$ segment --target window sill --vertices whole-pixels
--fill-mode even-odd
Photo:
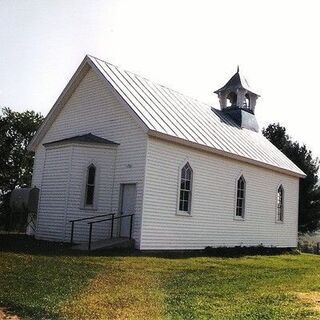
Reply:
[[[83,211],[96,211],[99,210],[95,207],[80,207],[79,209]]]
[[[278,224],[284,224],[284,221],[277,221],[276,219],[275,223]]]
[[[234,216],[233,220],[234,219],[236,221],[245,221],[245,218],[243,217],[238,216]]]
[[[179,211],[179,209],[176,213],[176,216],[182,216],[191,217],[192,216],[191,213],[190,213],[183,211]]]

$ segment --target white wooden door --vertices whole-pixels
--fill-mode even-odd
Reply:
[[[122,184],[121,201],[120,214],[124,216],[126,215],[133,214],[135,213],[136,195],[136,184]],[[130,235],[130,229],[131,217],[125,217],[121,219],[120,230],[120,237],[129,237]]]

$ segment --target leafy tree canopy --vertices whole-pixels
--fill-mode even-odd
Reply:
[[[12,111],[10,108],[3,108],[0,117],[0,149],[1,153],[0,162],[0,191],[5,192],[14,189],[15,186],[28,185],[31,183],[33,160],[33,153],[26,150],[27,146],[31,140],[39,126],[42,122],[43,118],[40,114],[33,111],[17,112]]]
[[[286,133],[286,128],[277,123],[278,124],[271,124],[262,130],[263,135],[270,141],[301,169],[307,175],[305,179],[300,179],[299,200],[299,232],[313,232],[320,228],[320,188],[318,184],[318,178],[319,162],[318,158],[313,158],[311,150],[308,150],[305,144],[301,144],[296,141],[293,141],[291,137]]]
[[[9,108],[2,108],[2,113],[0,110],[0,150],[1,154],[0,159],[0,216],[7,215],[9,210],[8,205],[8,201],[10,193],[16,186],[30,185],[31,183],[33,162],[34,156],[32,152],[27,151],[27,146],[31,140],[43,120],[42,115],[33,111],[17,112],[13,111]]]

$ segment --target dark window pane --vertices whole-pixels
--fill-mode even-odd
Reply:
[[[191,168],[189,164],[190,163],[186,163],[184,167],[181,170],[181,175],[179,201],[179,210],[182,211],[189,211],[190,201],[190,196],[189,194],[191,190],[192,186],[191,187],[192,172]]]
[[[90,166],[88,172],[88,184],[89,184],[93,185],[95,180],[95,171],[96,171],[94,166]]]
[[[278,189],[277,198],[277,220],[279,221],[283,221],[283,189],[281,185]]]
[[[245,181],[242,175],[238,180],[237,183],[237,193],[236,212],[236,216],[243,217],[245,200]]]
[[[184,201],[187,201],[188,193],[188,191],[184,191]]]
[[[186,190],[186,180],[184,180],[183,183],[183,189]]]
[[[93,205],[94,193],[94,186],[87,185],[89,186],[87,186],[86,201],[86,205]]]

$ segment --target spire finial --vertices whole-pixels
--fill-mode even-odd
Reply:
[[[237,65],[237,73],[239,73],[239,65]]]

